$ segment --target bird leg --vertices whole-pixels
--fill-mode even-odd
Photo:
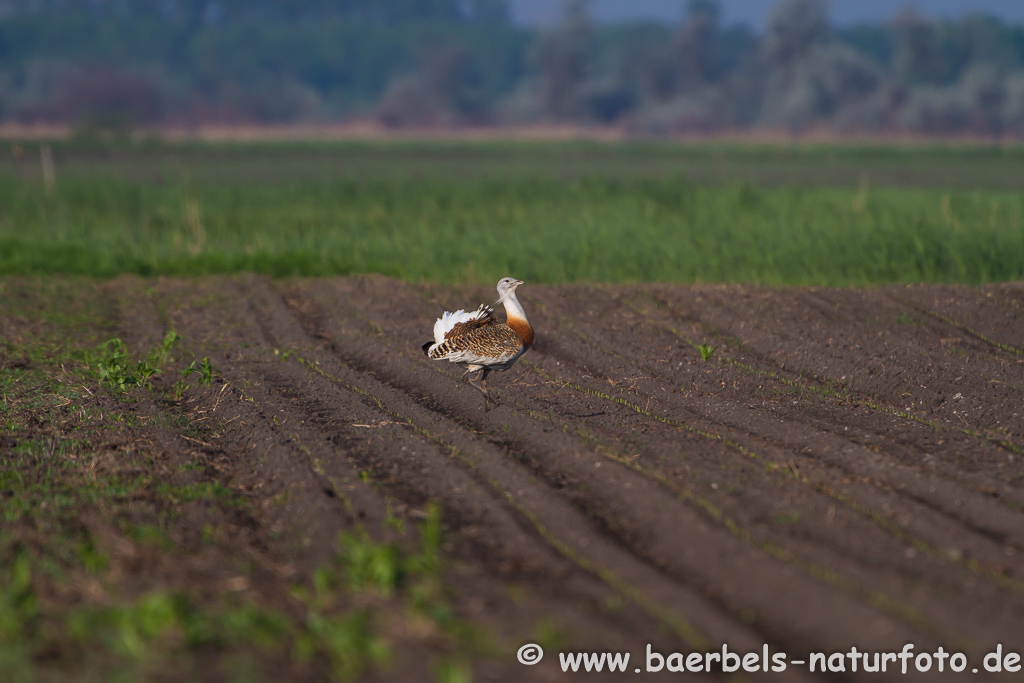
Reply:
[[[486,388],[486,381],[487,375],[490,371],[490,369],[485,367],[480,369],[480,371],[476,379],[481,384],[477,384],[473,379],[466,379],[467,382],[483,394],[485,401],[485,411],[489,410],[492,403],[496,406],[498,404],[490,398],[489,393]]]

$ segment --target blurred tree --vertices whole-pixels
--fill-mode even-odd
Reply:
[[[771,14],[763,48],[766,57],[774,67],[787,67],[803,59],[813,45],[822,41],[829,35],[826,0],[784,0]]]
[[[863,108],[884,82],[883,70],[864,55],[836,39],[829,30],[825,0],[786,0],[773,12],[763,48],[764,67],[767,71],[766,86],[762,103],[761,122],[773,126],[784,126],[795,132],[812,125],[843,119],[851,123],[859,118],[851,112]]]
[[[895,42],[891,22],[887,24],[859,24],[850,26],[834,27],[832,31],[835,37],[872,61],[888,69],[891,68],[895,46]]]
[[[911,8],[905,8],[896,15],[891,24],[895,46],[892,66],[895,77],[905,84],[938,83],[942,76],[942,63],[937,28],[935,24],[925,21]]]
[[[548,32],[541,37],[537,51],[537,57],[540,73],[539,96],[541,107],[545,115],[558,120],[567,119],[578,113],[577,91],[586,76],[592,35],[592,29],[588,10],[589,0],[564,0],[564,24],[556,30]]]
[[[427,46],[421,52],[416,72],[394,80],[377,107],[377,116],[384,124],[395,127],[412,126],[456,125],[473,122],[480,123],[485,109],[480,68],[469,49],[464,44],[445,41]]]
[[[1004,38],[1002,25],[995,18],[978,15],[964,17],[957,25],[954,38],[960,63],[964,65],[980,64],[1005,65],[1013,63],[1015,55],[1012,46]]]
[[[677,90],[685,90],[711,81],[715,75],[715,52],[714,40],[718,29],[719,13],[718,5],[710,0],[690,0],[687,18],[673,38],[673,47],[677,57],[680,70]]]
[[[618,123],[638,132],[700,132],[759,125],[801,131],[813,126],[833,130],[895,128],[941,134],[970,131],[983,134],[1024,133],[1024,27],[1006,25],[990,17],[971,16],[955,21],[927,20],[905,9],[889,23],[831,29],[825,0],[779,0],[762,38],[742,25],[723,26],[718,4],[712,0],[680,0],[680,23],[628,22],[611,25],[590,22],[587,0],[563,0],[564,20],[555,30],[523,29],[510,20],[508,0],[0,0],[0,118],[75,122],[121,119],[135,123],[323,120],[374,113],[394,125],[548,121]]]
[[[725,71],[733,65],[736,49],[727,45],[724,34],[719,24],[720,11],[718,5],[711,0],[690,0],[685,19],[674,32],[669,43],[656,50],[648,49],[646,55],[638,55],[645,64],[641,89],[645,96],[657,102],[664,102],[719,79]]]

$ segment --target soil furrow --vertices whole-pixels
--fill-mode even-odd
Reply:
[[[311,469],[319,486],[329,480],[337,493],[320,497],[339,504],[342,510],[327,515],[339,521],[351,516],[361,524],[383,527],[387,515],[416,517],[417,509],[428,499],[443,501],[446,520],[456,528],[465,556],[474,562],[456,569],[464,589],[460,606],[470,617],[486,610],[507,640],[510,631],[525,634],[536,625],[529,617],[558,604],[559,627],[573,634],[571,641],[579,646],[630,645],[635,652],[643,648],[638,639],[643,634],[648,642],[665,641],[658,629],[629,606],[615,607],[614,594],[582,572],[574,572],[544,547],[525,539],[501,509],[441,453],[430,457],[433,448],[425,447],[420,438],[361,396],[348,393],[341,402],[320,399],[337,393],[334,385],[318,374],[309,372],[292,360],[282,362],[280,348],[274,361],[273,344],[282,340],[270,336],[262,351],[268,359],[234,363],[237,373],[228,380],[247,389],[239,392],[242,402],[252,405],[263,421],[256,441],[277,441],[303,463],[299,469]],[[296,541],[295,553],[304,548],[330,549],[332,539],[307,535]],[[359,429],[374,429],[371,443],[389,427],[397,432],[382,440],[383,448],[363,443]],[[412,478],[397,467],[396,453],[403,462],[411,458],[426,466]],[[262,316],[265,310],[256,304],[254,324],[272,334],[274,322]],[[520,596],[514,603],[500,586],[517,582]],[[507,664],[496,668],[495,680],[505,680],[510,673]],[[353,504],[353,490],[373,493]],[[538,577],[550,577],[558,583],[551,585],[538,582]],[[376,535],[387,537],[386,529],[377,528]],[[481,574],[481,564],[495,576]],[[614,610],[615,620],[607,618],[608,609]],[[545,677],[540,669],[535,672],[541,680]],[[249,336],[250,344],[261,335]],[[312,490],[303,497],[314,498]],[[304,344],[303,351],[315,350]]]
[[[820,450],[815,448],[815,443],[821,444],[823,435],[816,425],[801,426],[801,422],[786,420],[785,439],[776,436],[772,439],[805,462],[809,453],[838,468],[845,475],[881,482],[887,487],[905,490],[936,509],[939,513],[961,521],[969,528],[980,531],[993,540],[1012,543],[1018,547],[1021,540],[1019,517],[993,501],[990,495],[965,490],[953,483],[923,477],[916,470],[888,462],[878,462],[878,453],[850,440],[849,435],[835,436]],[[714,398],[709,391],[701,393],[699,399],[688,401],[680,395],[684,387],[671,394],[671,401],[652,385],[644,394],[657,408],[658,415],[669,414],[680,405],[689,409],[678,418],[689,424],[708,422],[713,426],[694,427],[703,431],[714,431],[716,427],[725,429],[732,439],[778,432],[773,406],[764,414],[765,403],[758,407]],[[565,362],[572,362],[582,371],[582,363],[588,363],[587,370],[592,372],[596,363],[591,355],[585,360],[569,361],[575,355],[563,349],[559,357]],[[623,377],[630,369],[619,366],[602,368],[603,375]],[[641,377],[631,379],[634,388],[643,385]],[[943,504],[947,499],[961,502],[953,507]],[[992,521],[1002,519],[1002,524],[990,529]],[[750,446],[757,451],[759,443],[755,442]],[[615,388],[604,387],[609,391],[616,392]]]
[[[476,533],[482,527],[488,530],[489,548],[478,548],[475,554],[505,556],[501,564],[515,567],[526,579],[538,575],[559,577],[558,585],[544,588],[548,600],[568,600],[566,610],[581,597],[571,592],[573,574],[537,559],[536,540],[524,539],[509,526],[517,523],[508,517],[509,510],[525,515],[542,540],[649,611],[672,627],[689,648],[727,639],[756,649],[761,641],[742,626],[718,615],[702,598],[666,581],[659,572],[646,567],[607,539],[598,530],[586,531],[590,523],[510,461],[505,447],[466,433],[463,427],[409,399],[407,387],[396,388],[358,369],[358,363],[337,362],[321,354],[317,359],[301,357],[301,363],[324,392],[348,401],[359,400],[381,413],[378,419],[390,419],[413,428],[402,437],[438,446],[430,468],[421,474],[398,465],[409,454],[389,449],[379,452],[377,466],[390,474],[384,482],[400,495],[402,491],[413,491],[441,501],[456,523]],[[305,353],[315,351],[294,325],[284,324],[275,340]],[[631,626],[622,614],[626,632],[639,633],[650,629]],[[276,308],[265,290],[258,296],[268,308]],[[283,314],[280,309],[263,317],[281,323]],[[700,625],[699,632],[686,624],[688,619]],[[496,523],[495,517],[506,517],[506,525]]]
[[[1024,504],[1024,492],[1007,485],[1007,466],[1017,461],[1016,454],[1007,452],[977,451],[978,443],[1002,445],[1003,440],[999,437],[956,426],[950,429],[906,411],[889,408],[870,399],[862,399],[858,393],[843,387],[820,392],[822,399],[810,404],[805,400],[795,402],[772,400],[771,396],[760,395],[761,405],[788,422],[804,422],[817,431],[829,430],[842,438],[851,438],[855,429],[859,441],[870,448],[892,453],[906,463],[924,463],[933,469],[942,464],[932,452],[949,452],[952,445],[958,451],[969,449],[971,466],[976,469],[981,461],[987,460],[994,465],[986,471],[963,472],[961,467],[946,466],[939,471],[940,475],[973,489],[985,496],[997,495],[1019,507]],[[775,393],[804,391],[803,383],[782,377],[778,371],[761,371],[742,360],[726,357],[723,361],[744,370],[757,378],[756,382],[745,381],[740,384],[740,392],[747,391],[745,396],[729,387],[730,382],[715,394],[731,395],[737,404],[750,403],[751,392],[763,392],[761,382],[773,380],[781,383]],[[873,435],[865,432],[867,424],[880,424],[871,412],[881,410],[909,422],[901,430],[900,438],[893,439],[892,429],[875,430]],[[851,401],[854,406],[865,405],[868,411],[840,410]],[[967,458],[962,453],[954,465]],[[928,430],[940,432],[940,436],[931,435]],[[892,428],[891,421],[880,423]]]
[[[463,620],[484,625],[494,653],[473,661],[475,680],[554,680],[556,663],[525,669],[515,662],[515,648],[555,628],[568,649],[643,652],[647,643],[662,651],[731,650],[790,652],[899,651],[904,643],[964,650],[974,665],[999,642],[1008,650],[1023,648],[1017,626],[1024,618],[1024,359],[1019,358],[1024,291],[1019,284],[988,287],[896,287],[856,290],[705,286],[526,286],[519,292],[538,334],[536,345],[514,368],[487,381],[499,405],[487,412],[479,393],[459,381],[460,367],[426,360],[420,350],[440,312],[494,301],[492,287],[416,286],[381,277],[273,281],[247,275],[186,280],[121,278],[97,286],[107,331],[125,342],[133,360],[145,358],[172,329],[183,336],[157,392],[134,402],[180,483],[218,486],[253,503],[248,517],[202,501],[188,507],[180,543],[196,556],[186,571],[203,583],[235,580],[221,570],[204,570],[203,524],[215,514],[238,533],[232,545],[254,560],[249,580],[265,585],[308,581],[314,570],[337,557],[339,534],[353,531],[413,551],[418,520],[440,503],[452,610]],[[395,637],[409,650],[397,659],[397,676],[418,680],[409,665],[437,653],[437,637],[409,632]],[[290,610],[295,602],[282,589],[274,599]],[[787,678],[814,678],[803,669],[789,668]],[[846,671],[849,681],[877,676]],[[178,383],[177,369],[197,361]]]
[[[1021,309],[1020,285],[1008,284],[976,288],[952,286],[894,288],[889,290],[889,295],[904,305],[912,306],[920,312],[973,337],[987,345],[993,352],[1006,354],[1007,358],[1013,361],[1024,360],[1024,350],[1021,346],[1021,341],[1024,337],[1024,316]]]
[[[714,305],[737,317],[723,329],[734,334],[746,333],[745,345],[758,351],[764,358],[774,358],[819,378],[830,378],[836,386],[862,393],[881,403],[954,426],[967,425],[974,428],[991,430],[1014,425],[1024,379],[1024,365],[1010,364],[984,354],[984,347],[961,336],[952,336],[897,307],[887,306],[885,297],[875,297],[862,313],[865,322],[846,326],[826,324],[785,292],[756,293],[740,304],[745,312],[738,313],[733,305],[718,299]],[[962,381],[969,376],[986,377],[985,391],[963,393]],[[858,301],[855,294],[832,292],[827,296],[841,299],[834,306],[848,308]]]
[[[387,353],[378,351],[378,357],[374,359],[372,356],[373,352],[364,348],[358,351],[365,356],[371,356],[363,362],[368,366],[374,367],[379,376],[382,370],[382,366],[389,365],[395,367],[392,371],[396,377],[400,375],[403,379],[400,381],[407,383],[413,380],[413,375],[422,374],[418,371],[410,369],[406,369],[410,364],[406,363],[400,368],[388,357]],[[544,454],[543,461],[538,455],[537,459],[538,463],[542,462],[544,467],[551,467],[553,461],[558,462],[557,454],[551,453],[544,453],[545,449],[549,449],[550,445],[542,446],[532,441],[532,439],[528,441],[521,441],[523,448],[528,454],[532,455],[531,451],[536,450]],[[396,292],[389,292],[389,297],[387,303],[388,307],[393,309],[397,308],[400,310],[402,306],[400,302],[396,304]],[[593,479],[580,472],[578,466],[573,468],[567,468],[576,481],[580,479]],[[621,498],[621,489],[624,488],[620,485],[618,490],[614,495],[610,492],[606,494],[609,500],[608,506],[614,509],[615,505],[614,500],[617,496]],[[636,501],[627,496],[630,500],[629,509],[633,511],[644,508],[644,501]],[[618,525],[626,524],[625,532],[630,534],[632,523],[628,520],[618,522]],[[523,424],[521,428],[517,428],[512,431],[521,435],[527,432],[527,424]],[[734,550],[728,551],[732,554],[739,555],[750,551],[741,551],[736,546],[732,546]],[[549,472],[543,474],[550,479],[556,479],[554,478],[562,472]],[[330,336],[336,337],[340,340],[345,334],[340,329]],[[589,492],[589,498],[593,499],[596,491],[592,483]],[[547,441],[553,441],[558,440],[557,435],[550,435],[544,438]],[[336,301],[344,298],[349,301],[353,300],[353,297],[336,296],[332,299]],[[596,513],[608,517],[607,512],[602,510],[595,510],[592,514]],[[659,505],[668,506],[669,502],[658,496],[660,499]],[[470,409],[465,414],[467,419],[476,412]],[[649,496],[655,494],[648,489],[641,490]],[[634,480],[630,480],[631,485],[635,487],[640,485]],[[384,323],[378,320],[377,327],[383,327]],[[401,384],[397,381],[392,379],[388,381],[393,384]],[[715,542],[728,542],[719,537]],[[564,448],[570,450],[573,446],[567,444]],[[662,558],[652,556],[655,561]],[[842,599],[832,595],[831,599]],[[637,541],[629,541],[635,546]],[[401,314],[396,319],[402,320]],[[480,431],[479,423],[476,430]],[[599,462],[593,463],[599,467]],[[470,404],[475,403],[471,398]],[[682,510],[677,514],[683,514]],[[831,595],[830,591],[825,592]],[[351,348],[348,353],[352,353]],[[383,358],[379,355],[383,353]],[[408,386],[403,387],[408,390]],[[614,528],[611,524],[609,528]],[[653,525],[644,525],[648,527]],[[585,406],[589,408],[593,406]]]

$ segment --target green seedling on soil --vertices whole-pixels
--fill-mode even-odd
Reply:
[[[706,343],[699,345],[699,350],[701,357],[703,361],[707,361],[715,351],[718,347],[718,345],[710,346]]]
[[[135,601],[111,606],[83,606],[71,613],[67,626],[68,634],[83,647],[107,652],[115,656],[116,668],[141,674],[152,669],[154,663],[174,657],[178,648],[174,643],[183,641],[189,648],[257,646],[268,649],[279,647],[289,635],[291,628],[286,616],[252,605],[226,606],[215,609],[202,609],[181,593],[155,591],[143,595]]]
[[[200,385],[208,386],[212,383],[214,371],[212,366],[208,357],[204,357],[204,358],[198,369],[199,381]]]
[[[190,385],[182,380],[178,380],[173,386],[171,393],[173,397],[176,401],[180,401],[183,397],[185,392],[189,389]]]
[[[344,616],[326,615],[313,604],[309,605],[310,614],[304,621],[304,631],[297,640],[295,651],[298,661],[306,661],[315,654],[322,653],[329,659],[333,676],[342,681],[355,680],[369,665],[385,663],[391,655],[385,640],[372,633],[371,613],[364,609]],[[324,582],[316,581],[315,600],[326,601],[319,593],[329,588]]]
[[[176,332],[169,331],[158,348],[150,352],[144,360],[133,361],[124,342],[116,337],[102,344],[91,354],[91,364],[101,382],[122,391],[132,385],[148,386],[152,377],[168,362],[174,347],[181,338]]]
[[[142,384],[137,371],[141,369],[146,375],[146,379],[153,374],[152,369],[142,361],[135,365],[136,373],[132,372],[132,362],[126,346],[120,339],[114,337],[98,347],[93,356],[93,366],[100,381],[120,390],[124,389],[129,385]]]
[[[146,361],[137,361],[135,369],[135,383],[145,387],[153,375],[160,371],[153,367]]]
[[[405,521],[403,517],[395,512],[389,500],[385,510],[385,524],[399,533],[403,533],[405,528]]]
[[[147,362],[156,367],[164,367],[169,360],[175,347],[182,338],[179,334],[172,330],[167,332],[159,348],[151,352],[147,358]]]
[[[166,497],[173,502],[189,502],[199,500],[218,500],[230,506],[241,507],[241,501],[236,498],[236,494],[229,488],[217,482],[204,481],[182,486],[177,486],[170,484],[161,484],[156,487],[157,492]]]
[[[196,361],[192,361],[188,366],[180,371],[183,378],[187,379],[191,374],[195,374],[199,375],[199,381],[200,385],[208,386],[213,382],[214,370],[208,357],[204,357],[197,368]]]
[[[438,683],[471,683],[472,679],[471,669],[468,664],[464,661],[447,658],[443,658],[433,663],[430,668],[434,678]]]
[[[334,673],[340,680],[351,680],[359,676],[369,665],[385,663],[390,655],[386,641],[378,635],[370,611],[363,609],[339,614],[338,609],[350,593],[368,593],[384,598],[401,595],[412,611],[429,619],[464,647],[474,647],[469,631],[455,618],[441,591],[440,570],[441,511],[437,505],[429,505],[427,517],[420,526],[420,549],[416,552],[405,552],[398,545],[374,542],[363,532],[343,534],[339,541],[339,551],[334,562],[315,571],[310,586],[294,586],[291,593],[308,608],[304,631],[296,640],[296,654],[303,660],[320,651],[328,656]]]
[[[902,312],[897,318],[897,323],[900,325],[923,326],[921,322],[911,314],[907,312]]]
[[[97,573],[108,568],[110,561],[109,555],[105,552],[97,547],[93,539],[90,537],[79,543],[78,551],[80,560],[86,571],[90,573]]]
[[[37,667],[34,659],[49,648],[50,657],[57,647],[74,650],[79,658],[78,674],[91,673],[99,679],[114,677],[144,678],[157,662],[171,663],[171,658],[180,655],[181,643],[193,648],[261,646],[273,647],[289,635],[289,624],[284,616],[249,605],[202,610],[181,594],[159,591],[144,594],[136,600],[114,605],[81,604],[62,615],[47,607],[36,592],[33,562],[26,554],[18,554],[8,569],[0,571],[0,659],[4,663],[4,680],[34,680]]]

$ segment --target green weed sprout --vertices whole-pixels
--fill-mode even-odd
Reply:
[[[159,370],[151,366],[148,361],[139,361],[136,366],[136,372],[135,379],[137,384],[145,386],[153,375],[160,372]]]
[[[211,363],[208,357],[205,356],[198,369],[199,379],[200,384],[209,386],[212,382],[214,371]]]
[[[191,386],[183,380],[178,380],[173,387],[172,394],[175,400],[180,401],[183,397],[185,392]]]
[[[149,359],[133,363],[126,346],[120,338],[113,338],[98,347],[97,351],[93,355],[91,363],[95,370],[101,382],[106,383],[120,390],[124,390],[131,385],[146,386],[153,375],[159,372],[151,363]]]
[[[120,338],[113,338],[98,347],[92,355],[90,363],[93,367],[101,382],[109,384],[120,390],[125,390],[129,385],[148,386],[153,375],[160,373],[159,367],[166,363],[173,347],[182,337],[171,330],[165,337],[160,347],[148,354],[145,360],[133,362],[126,346]]]
[[[180,371],[183,379],[187,379],[193,373],[199,375],[199,384],[209,386],[212,382],[215,371],[208,357],[204,357],[197,368],[196,361],[192,361],[187,367]]]
[[[154,367],[161,367],[165,365],[169,359],[174,348],[183,337],[171,329],[165,336],[159,348],[151,352],[147,357],[147,362]]]
[[[707,361],[712,355],[718,347],[719,345],[709,346],[706,342],[698,347],[699,352],[703,361]]]

